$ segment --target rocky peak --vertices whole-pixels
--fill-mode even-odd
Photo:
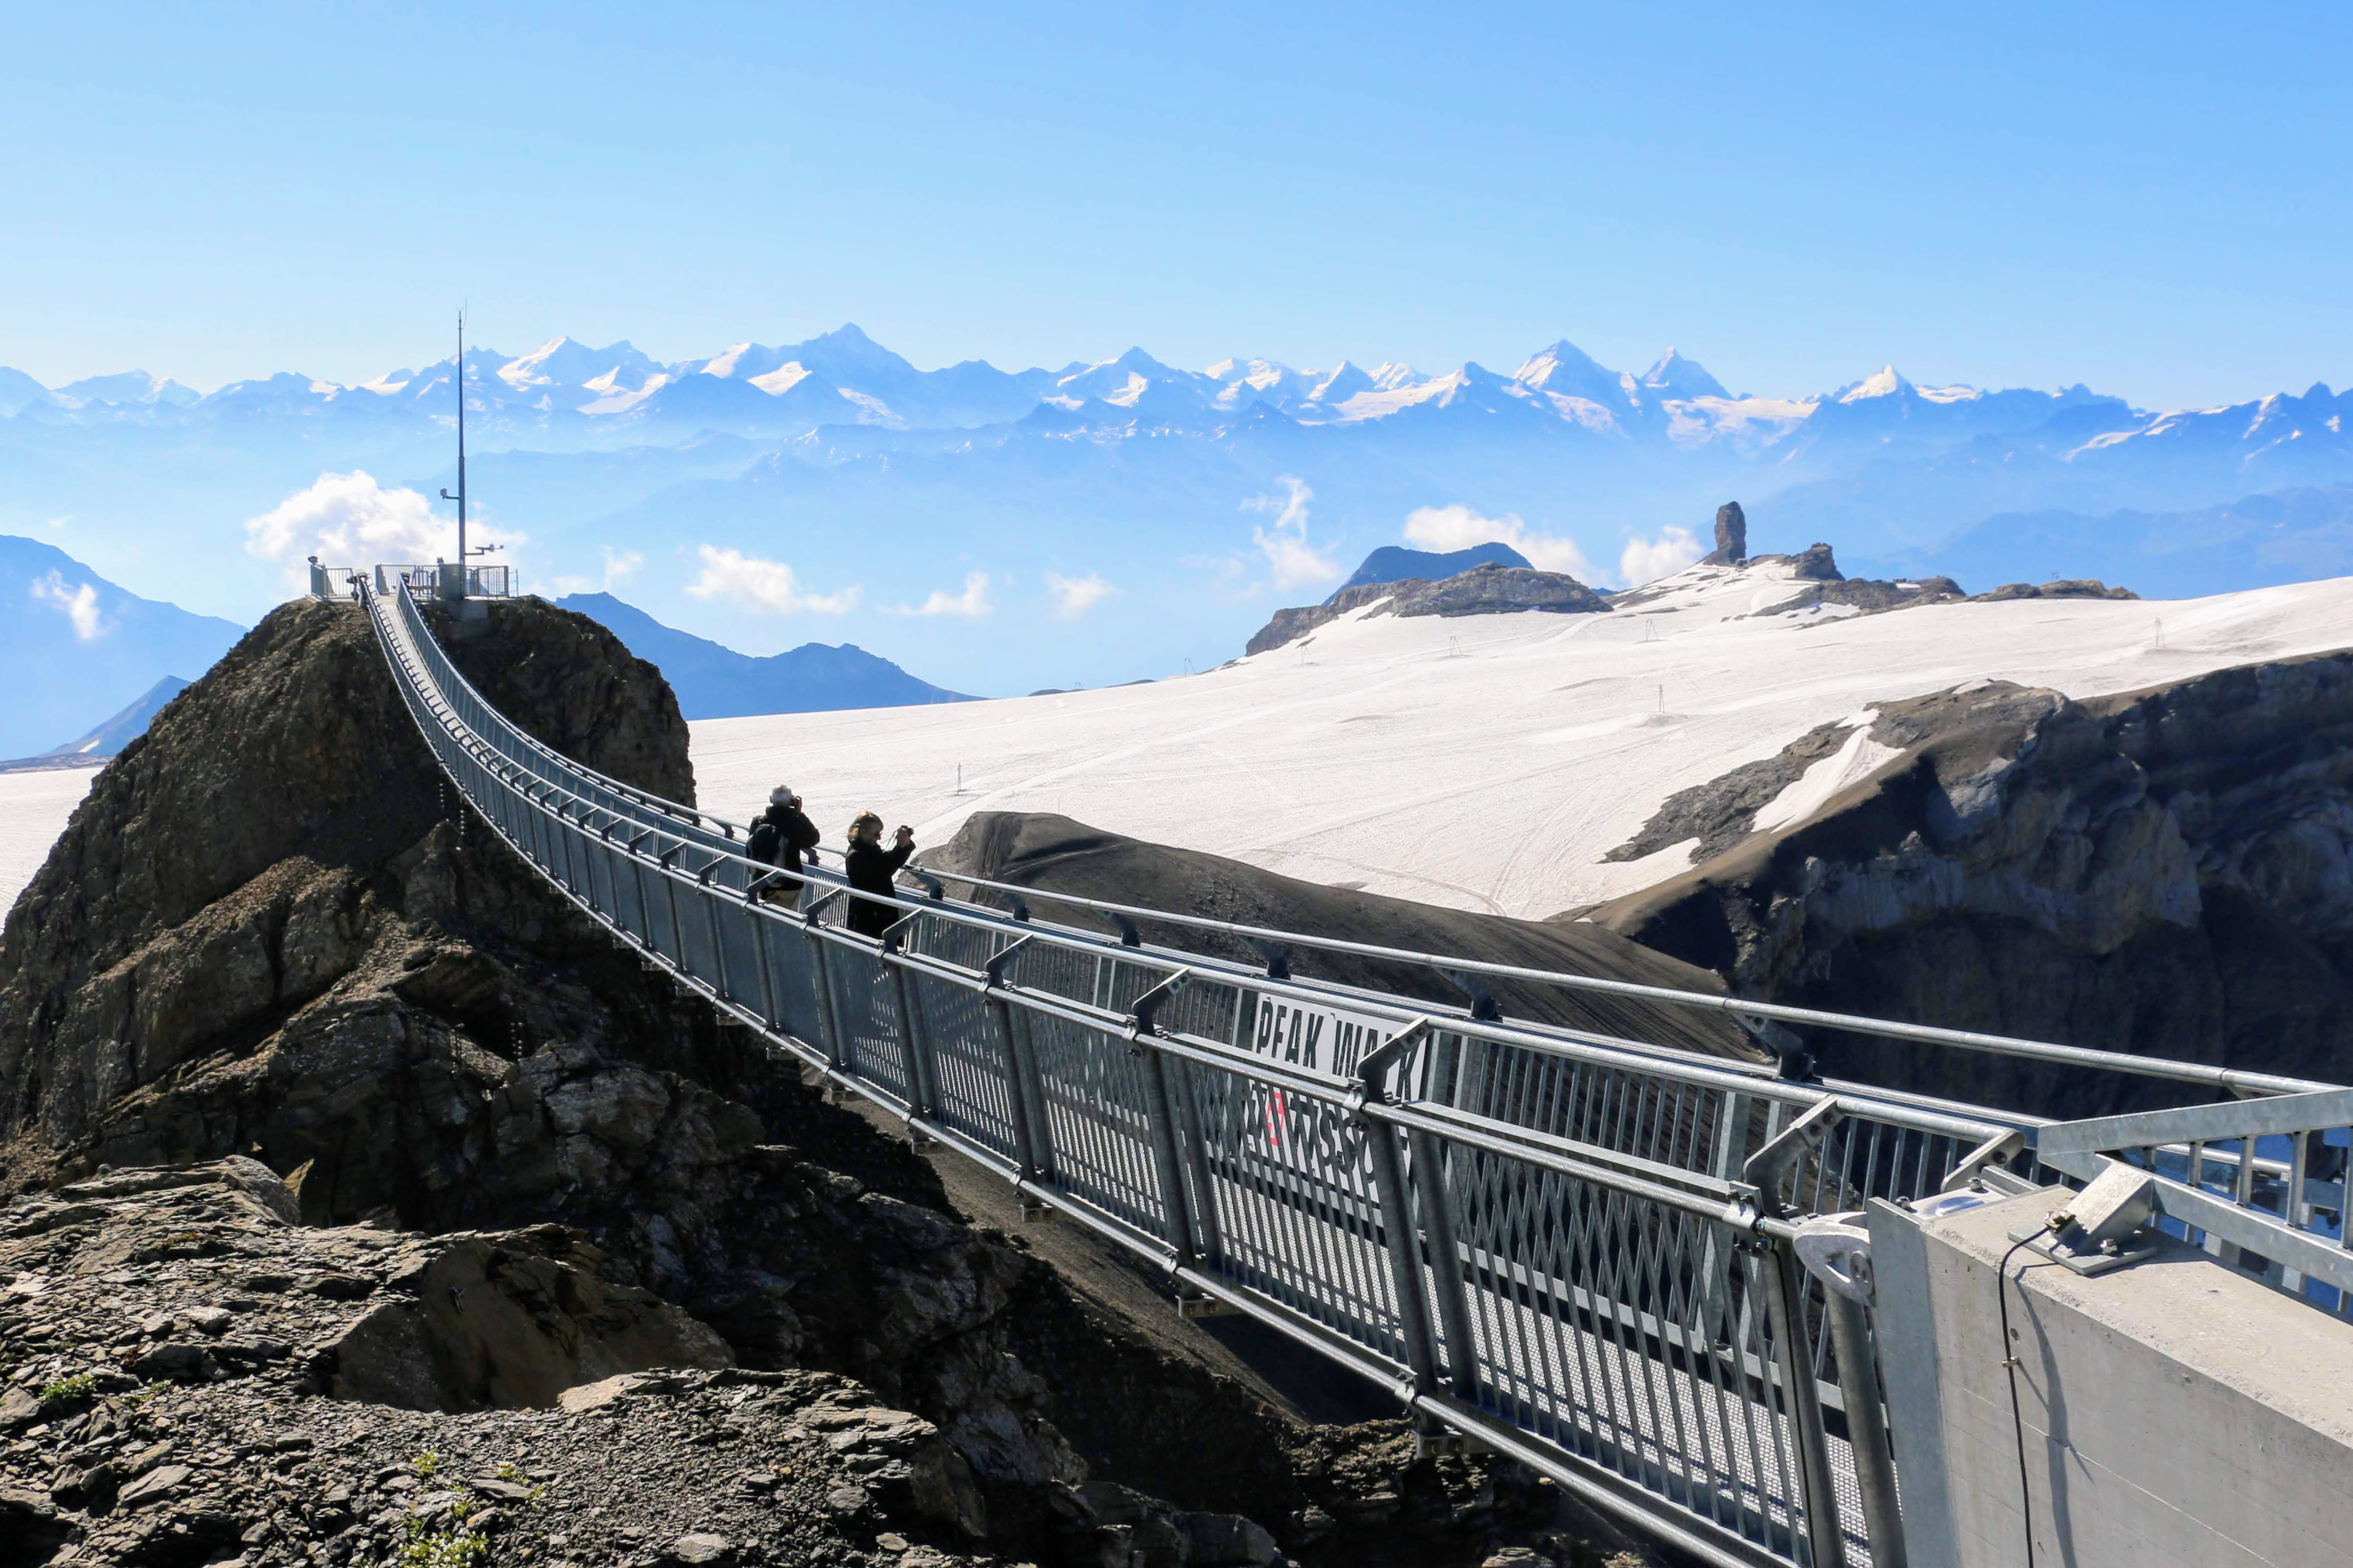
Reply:
[[[1343,587],[1319,606],[1281,609],[1250,642],[1245,653],[1254,655],[1287,645],[1342,616],[1375,605],[1374,615],[1455,616],[1526,611],[1575,614],[1607,612],[1611,606],[1602,596],[1567,574],[1488,563],[1440,580],[1405,579],[1388,583],[1357,583]]]
[[[1720,506],[1715,514],[1714,527],[1715,550],[1702,560],[1702,564],[1737,565],[1746,561],[1747,553],[1746,517],[1741,505],[1736,500]]]
[[[1831,544],[1817,541],[1803,552],[1782,558],[1790,563],[1795,576],[1802,580],[1832,583],[1843,580],[1843,575],[1837,566]]]
[[[0,934],[0,1138],[36,1128],[51,1146],[85,1135],[103,1108],[198,1054],[309,1001],[354,967],[408,896],[404,872],[435,858],[420,850],[437,824],[454,820],[455,802],[395,690],[372,629],[354,606],[303,600],[274,611],[101,773]],[[489,636],[453,646],[459,664],[492,701],[539,739],[613,775],[673,798],[692,800],[685,725],[660,676],[591,620],[525,599],[495,605]]]
[[[2136,600],[2140,596],[2123,586],[2110,587],[2096,579],[2055,579],[2040,584],[2016,583],[2005,584],[1974,597],[1980,602],[2000,602],[2018,599],[2097,598],[2115,600]]]

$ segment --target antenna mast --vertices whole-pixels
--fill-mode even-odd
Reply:
[[[459,510],[458,546],[459,596],[463,597],[468,585],[468,563],[470,558],[466,537],[468,518],[464,377],[465,317],[462,308],[458,314],[458,350],[453,376],[457,395],[458,491],[454,496],[445,488],[441,492],[442,499],[456,500]]]

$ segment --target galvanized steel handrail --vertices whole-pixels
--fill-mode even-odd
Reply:
[[[2313,1080],[2218,1068],[2197,1063],[1843,1014],[1466,958],[1424,951],[1395,948],[1129,905],[944,870],[934,873],[943,880],[1134,919],[1145,919],[1241,938],[1475,975],[1618,996],[1753,1020],[1828,1028],[1879,1037],[2025,1058],[2210,1086],[2236,1092],[2287,1094],[2333,1087]]]

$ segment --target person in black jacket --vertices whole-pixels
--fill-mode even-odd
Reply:
[[[887,899],[895,896],[894,876],[905,865],[914,847],[913,829],[902,825],[896,831],[893,847],[886,851],[881,845],[881,819],[871,812],[861,813],[850,825],[846,858],[848,879],[853,890]],[[877,939],[900,918],[900,912],[891,905],[852,894],[845,921],[853,931]]]
[[[748,858],[778,867],[795,880],[785,884],[787,893],[797,893],[804,855],[815,850],[822,835],[803,811],[801,798],[786,785],[779,785],[772,792],[770,805],[747,835]]]

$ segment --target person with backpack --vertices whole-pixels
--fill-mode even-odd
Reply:
[[[845,921],[853,931],[877,940],[901,917],[894,906],[856,895],[868,893],[885,900],[896,897],[894,876],[906,863],[914,847],[913,830],[902,824],[896,831],[892,847],[887,850],[881,847],[881,818],[871,812],[861,813],[850,826],[846,857],[848,879],[853,891]]]
[[[747,836],[747,855],[752,859],[776,867],[787,875],[781,890],[788,900],[797,896],[805,855],[815,850],[821,839],[819,831],[803,811],[800,797],[786,785],[779,785],[772,792],[770,804]]]

